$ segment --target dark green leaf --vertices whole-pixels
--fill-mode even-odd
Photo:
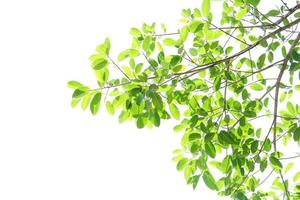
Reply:
[[[266,15],[266,16],[270,16],[274,17],[279,15],[280,13],[280,11],[278,10],[270,10]]]
[[[214,90],[217,91],[220,89],[221,81],[221,77],[219,76],[215,78],[213,86]]]
[[[109,63],[106,59],[102,58],[99,59],[95,61],[94,61],[93,65],[93,69],[96,70],[100,70],[105,67],[107,67]]]
[[[86,93],[86,92],[79,89],[77,89],[73,92],[72,97],[73,98],[79,98],[83,97]]]
[[[100,103],[102,95],[99,91],[98,93],[95,94],[92,99],[90,105],[90,109],[92,114],[95,115],[96,115],[99,110],[100,106]]]
[[[162,110],[163,108],[163,103],[162,99],[160,95],[154,92],[153,92],[151,96],[153,104],[158,110]]]
[[[265,62],[266,54],[262,54],[258,59],[257,63],[257,67],[260,69],[264,66]]]
[[[299,142],[300,140],[300,127],[297,127],[294,132],[293,135],[293,137],[294,141]]]
[[[182,59],[182,57],[177,55],[173,55],[175,56],[172,56],[170,63],[173,67],[174,66],[180,63]]]
[[[271,155],[269,159],[272,166],[276,169],[282,169],[283,167],[281,163],[277,157],[276,159],[276,157]]]
[[[193,141],[201,138],[201,135],[198,133],[193,133],[189,135],[189,141]]]
[[[299,63],[300,59],[300,54],[294,49],[292,52],[292,56],[293,60],[298,61]]]
[[[218,188],[214,178],[209,171],[205,171],[203,174],[203,180],[207,187],[211,189],[211,190],[215,190],[218,191]]]
[[[140,115],[137,119],[136,124],[137,124],[137,128],[139,128],[140,129],[145,127],[145,124],[143,119]]]
[[[247,2],[256,7],[260,2],[260,0],[247,0]]]
[[[150,113],[150,121],[157,127],[161,126],[160,125],[160,117],[157,111],[155,110],[151,112]]]
[[[205,143],[205,151],[210,157],[215,158],[216,154],[216,150],[213,144],[211,144],[213,143],[209,141]]]
[[[229,132],[221,131],[218,135],[218,139],[220,143],[226,145],[235,143],[234,142],[234,141],[230,133]]]

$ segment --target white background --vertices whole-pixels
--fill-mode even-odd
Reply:
[[[116,116],[113,117],[104,112],[94,117],[88,112],[84,112],[79,109],[70,109],[71,91],[65,86],[68,80],[78,80],[85,84],[94,85],[95,81],[88,58],[95,50],[96,46],[109,36],[112,42],[112,53],[130,46],[129,27],[138,27],[144,22],[165,22],[170,31],[176,31],[182,8],[200,7],[202,1],[196,0],[81,0],[53,0],[49,1],[37,0],[0,0],[0,149],[0,200],[21,200],[25,199],[36,200],[117,200],[121,199],[140,200],[168,199],[172,200],[187,199],[221,199],[200,183],[195,192],[185,182],[182,174],[177,172],[175,164],[171,161],[173,149],[179,148],[181,135],[172,133],[173,122],[163,123],[161,128],[138,130],[133,123],[119,124]],[[219,12],[214,6],[212,12]]]
[[[0,200],[20,200],[24,199],[39,200],[97,200],[110,200],[129,199],[134,200],[173,199],[216,199],[216,195],[202,185],[195,191],[184,182],[183,174],[176,172],[176,164],[171,161],[173,150],[179,147],[181,135],[177,135],[172,132],[173,123],[163,123],[162,128],[150,130],[138,130],[133,123],[119,124],[116,116],[109,116],[105,111],[94,118],[89,112],[84,112],[79,109],[71,109],[70,104],[71,90],[66,87],[67,81],[75,79],[87,84],[95,85],[95,80],[88,58],[95,50],[96,45],[102,42],[105,37],[110,36],[112,43],[112,53],[130,46],[129,28],[133,26],[139,27],[144,22],[165,22],[172,32],[176,29],[182,8],[200,6],[201,1],[163,0],[142,1],[138,0],[112,0],[108,1],[96,0],[73,1],[59,0],[44,1],[40,0],[1,0],[0,7],[0,169]]]

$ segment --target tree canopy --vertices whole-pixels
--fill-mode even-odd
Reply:
[[[165,25],[148,24],[144,23],[140,28],[131,28],[132,43],[130,47],[120,52],[116,59],[110,56],[111,47],[109,37],[97,46],[95,54],[90,57],[92,69],[95,73],[98,86],[92,87],[73,80],[67,83],[73,90],[71,106],[81,105],[83,111],[89,107],[92,114],[96,115],[103,103],[109,113],[118,115],[119,122],[133,121],[139,129],[146,127],[159,127],[162,121],[172,119],[176,122],[174,132],[182,132],[181,147],[173,151],[178,171],[182,171],[187,182],[196,188],[199,181],[222,196],[229,196],[233,199],[243,200],[278,199],[300,199],[300,171],[292,168],[300,156],[300,152],[292,152],[289,147],[296,145],[299,149],[300,141],[300,109],[296,95],[300,88],[300,32],[298,28],[300,20],[300,3],[296,1],[267,1],[270,5],[268,9],[260,7],[263,0],[229,0],[219,1],[203,0],[199,7],[194,9],[183,9],[178,31],[168,32]],[[219,12],[212,9],[213,4],[222,4],[223,10]]]

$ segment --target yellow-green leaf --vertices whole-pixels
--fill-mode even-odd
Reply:
[[[90,106],[91,113],[94,115],[96,115],[99,110],[100,106],[100,103],[102,95],[100,92],[99,92],[95,94],[91,101]]]
[[[210,0],[203,0],[202,5],[202,14],[206,17],[208,17],[210,13]]]
[[[179,110],[175,104],[173,103],[172,102],[169,106],[170,110],[171,113],[174,118],[174,119],[179,120],[180,118],[180,114]]]

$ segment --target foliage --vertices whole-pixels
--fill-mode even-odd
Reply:
[[[180,120],[173,130],[177,132],[183,132],[181,148],[174,151],[177,169],[184,172],[185,180],[195,188],[200,180],[210,189],[222,196],[229,196],[233,199],[247,199],[260,200],[269,197],[276,200],[281,197],[289,199],[300,199],[300,172],[296,171],[294,176],[289,173],[294,164],[285,162],[291,159],[297,159],[299,155],[292,155],[287,146],[294,144],[300,145],[300,108],[292,94],[300,90],[299,80],[300,76],[300,34],[297,28],[300,21],[300,3],[292,0],[288,4],[283,1],[272,1],[271,10],[261,11],[260,0],[240,0],[215,2],[208,0],[204,0],[199,8],[182,10],[181,28],[175,33],[167,33],[165,25],[161,25],[161,33],[157,33],[156,24],[143,24],[141,28],[131,28],[132,46],[119,53],[116,61],[110,57],[110,42],[108,38],[96,48],[96,53],[90,57],[99,87],[94,89],[75,81],[69,81],[68,86],[73,89],[72,102],[73,107],[81,103],[81,107],[85,109],[89,106],[93,115],[97,114],[103,100],[108,113],[119,115],[119,122],[135,121],[137,128],[160,126],[162,120],[174,119]],[[214,14],[211,7],[219,2],[224,6],[220,19],[213,19]],[[269,181],[272,187],[263,187]],[[109,76],[114,75],[117,70],[121,76]]]

